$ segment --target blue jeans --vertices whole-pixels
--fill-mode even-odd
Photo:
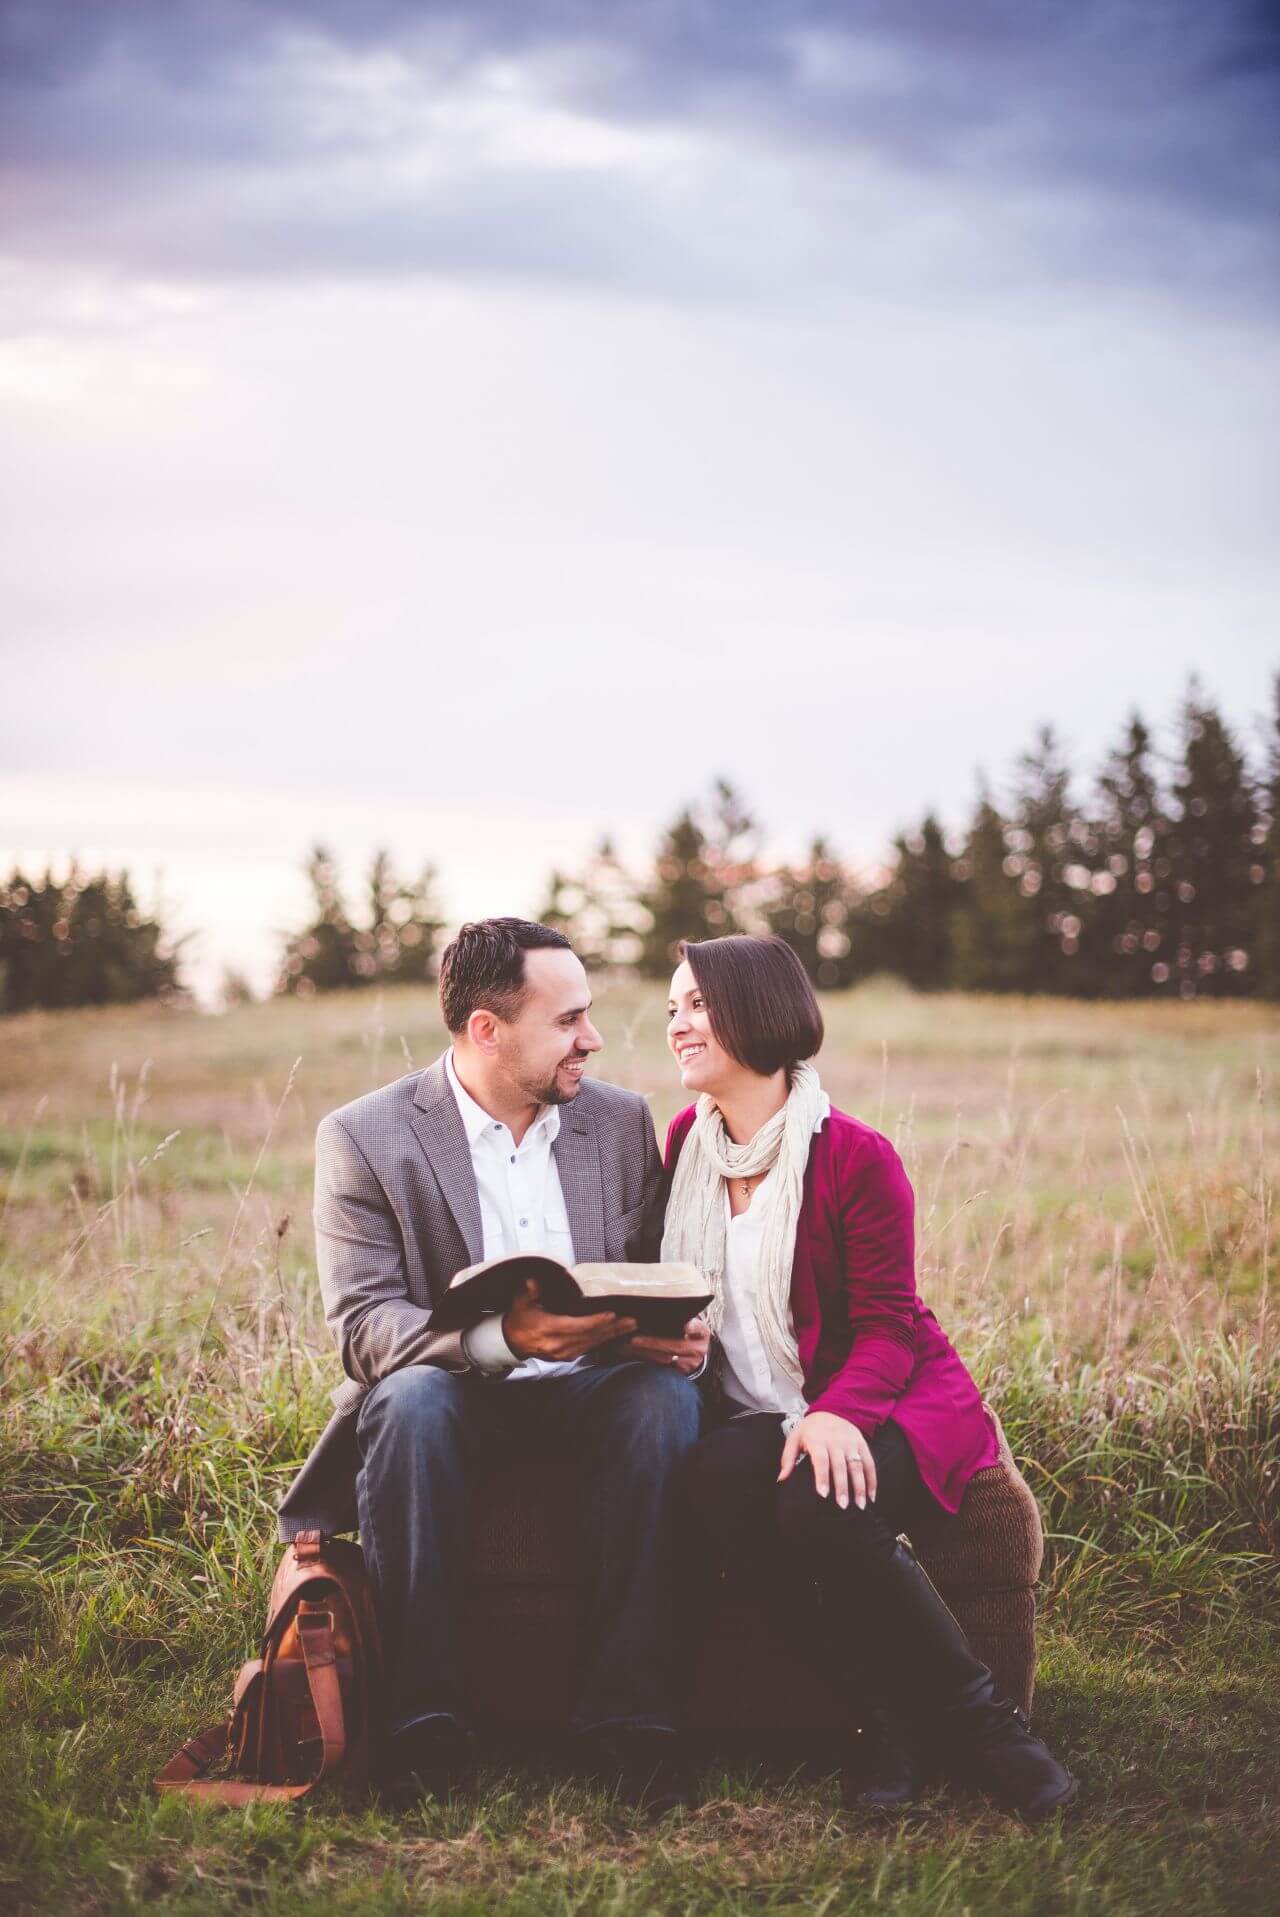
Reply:
[[[697,1387],[675,1370],[635,1361],[519,1380],[450,1373],[433,1366],[406,1366],[381,1380],[363,1400],[357,1425],[359,1529],[376,1594],[386,1673],[388,1728],[392,1733],[439,1714],[468,1726],[461,1665],[469,1476],[477,1462],[504,1454],[535,1455],[553,1472],[566,1473],[578,1497],[585,1573],[583,1655],[571,1726],[582,1731],[608,1722],[670,1728],[676,1710],[677,1658],[674,1530],[667,1485],[671,1469],[700,1433]]]

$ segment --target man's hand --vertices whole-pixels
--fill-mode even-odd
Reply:
[[[847,1508],[851,1488],[858,1508],[875,1501],[877,1488],[876,1469],[869,1445],[857,1425],[834,1414],[817,1412],[808,1414],[785,1440],[778,1481],[787,1479],[802,1452],[809,1457],[818,1494],[825,1498],[833,1485],[838,1506]]]
[[[710,1341],[710,1331],[702,1318],[694,1318],[685,1325],[681,1339],[667,1339],[637,1336],[631,1337],[618,1353],[620,1358],[630,1357],[677,1368],[687,1376],[700,1369],[706,1358]]]
[[[534,1357],[551,1360],[570,1360],[613,1340],[626,1337],[636,1329],[636,1321],[611,1312],[585,1316],[563,1316],[543,1311],[539,1305],[540,1289],[535,1279],[525,1281],[524,1295],[516,1300],[502,1319],[503,1334],[510,1349],[519,1358]]]

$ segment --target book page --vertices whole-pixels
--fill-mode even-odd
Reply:
[[[571,1272],[585,1297],[606,1296],[614,1294],[676,1298],[704,1294],[709,1288],[701,1270],[689,1263],[644,1264],[620,1263],[584,1263],[573,1266]]]

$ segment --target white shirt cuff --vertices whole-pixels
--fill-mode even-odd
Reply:
[[[521,1361],[510,1349],[504,1336],[501,1316],[495,1313],[483,1318],[476,1324],[463,1332],[461,1341],[463,1353],[470,1364],[485,1374],[496,1375],[510,1370]]]

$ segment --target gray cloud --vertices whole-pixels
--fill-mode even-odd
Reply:
[[[1274,287],[1280,151],[1280,10],[1269,0],[1071,0],[871,0],[856,9],[830,0],[724,0],[696,7],[665,0],[602,7],[579,0],[472,0],[465,6],[396,0],[0,0],[0,242],[11,255],[167,274],[254,276],[513,273],[688,295],[883,290],[951,274],[980,286],[1002,276],[1153,282],[1201,297],[1256,300]],[[618,136],[617,150],[576,149],[556,114],[580,115]],[[523,115],[515,142],[502,136],[503,114]]]

